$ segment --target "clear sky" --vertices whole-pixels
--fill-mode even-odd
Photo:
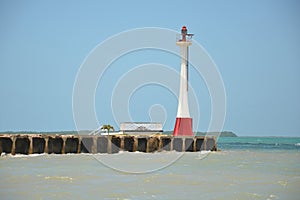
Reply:
[[[224,82],[227,98],[227,112],[224,129],[235,132],[239,135],[300,136],[300,1],[287,0],[211,1],[112,1],[58,1],[32,1],[0,0],[0,131],[18,131],[23,130],[38,131],[75,130],[72,112],[72,97],[73,85],[80,66],[90,51],[107,38],[113,35],[129,29],[147,27],[161,27],[180,31],[181,25],[186,25],[191,32],[195,33],[195,38],[208,52],[218,67]],[[150,98],[159,98],[148,94],[160,88],[152,87],[143,95],[134,94],[132,101],[140,109],[133,109],[134,119],[145,121],[143,104],[149,108],[150,103],[159,103]],[[165,125],[164,130],[172,130],[175,122],[177,102],[165,96],[162,101],[167,101],[168,120]],[[110,105],[100,105],[96,103],[97,112],[105,112],[107,117],[101,117],[98,123],[110,123],[118,128],[110,114]],[[202,100],[204,105],[200,105],[203,124],[200,119],[200,131],[204,131],[208,120],[210,115],[204,103],[210,100]],[[105,94],[96,94],[96,100]],[[134,55],[129,55],[127,59],[135,59]],[[146,64],[151,61],[149,56],[145,60]],[[174,69],[179,71],[179,59],[178,64]],[[141,59],[142,55],[136,55]]]

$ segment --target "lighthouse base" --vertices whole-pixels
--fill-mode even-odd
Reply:
[[[193,136],[192,123],[192,118],[176,118],[176,120],[175,127],[173,132],[173,136]]]

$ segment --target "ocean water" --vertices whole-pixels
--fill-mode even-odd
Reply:
[[[148,154],[136,152],[136,153],[121,152],[117,154],[70,154],[64,155],[46,154],[25,156],[21,155],[1,155],[0,160],[0,199],[266,199],[300,199],[300,138],[254,137],[239,137],[237,138],[219,138],[218,146],[221,151],[215,152],[197,152],[193,153],[163,152]]]
[[[237,149],[242,150],[242,149],[247,150],[279,150],[300,150],[300,137],[219,137],[218,140],[218,146],[220,149],[227,150],[233,150]]]

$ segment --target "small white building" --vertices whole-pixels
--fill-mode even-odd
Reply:
[[[151,134],[163,132],[163,128],[162,123],[156,122],[124,122],[120,124],[120,132],[126,134]]]

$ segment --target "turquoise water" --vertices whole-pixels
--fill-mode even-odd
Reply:
[[[300,137],[221,137],[219,138],[218,139],[218,145],[219,149],[229,150],[229,149],[233,150],[235,149],[256,150],[254,149],[263,150],[300,150]]]
[[[150,154],[122,152],[114,155],[102,154],[92,155],[88,154],[50,155],[46,154],[26,156],[20,155],[15,156],[7,155],[0,156],[0,199],[266,199],[299,199],[300,193],[299,189],[300,183],[300,151],[299,146],[300,138],[265,138],[241,137],[239,138],[219,138],[218,145],[221,151],[217,152],[186,153],[170,152],[163,152]]]

